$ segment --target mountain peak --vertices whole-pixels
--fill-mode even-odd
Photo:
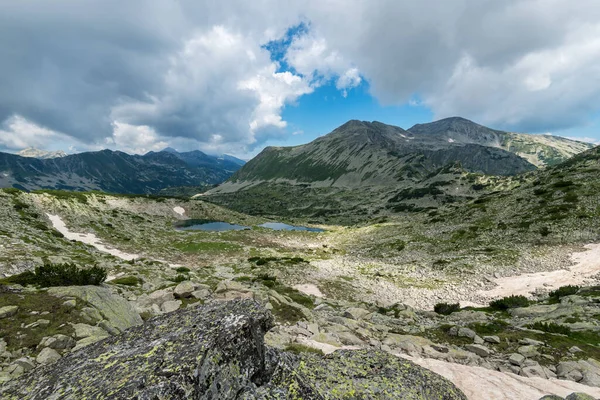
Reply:
[[[18,151],[16,154],[20,156],[25,157],[41,159],[46,159],[59,158],[67,156],[65,152],[61,150],[57,151],[47,151],[41,150],[31,147]]]
[[[177,150],[171,147],[167,147],[160,151],[162,152],[165,152],[177,154],[180,153]]]

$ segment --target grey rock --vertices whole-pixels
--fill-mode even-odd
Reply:
[[[564,398],[556,395],[546,395],[539,399],[540,400],[565,400]]]
[[[540,341],[528,338],[524,338],[524,339],[519,340],[519,344],[529,346],[544,346],[545,344],[545,343]]]
[[[75,338],[80,339],[90,337],[101,337],[101,338],[109,336],[108,332],[101,328],[96,326],[92,326],[85,324],[81,323],[77,323],[72,325],[75,331]]]
[[[583,393],[572,393],[565,398],[565,400],[596,400],[595,398],[587,394]]]
[[[19,308],[17,307],[19,306],[12,305],[8,306],[0,307],[0,319],[2,319],[14,316],[17,312]]]
[[[510,363],[511,364],[516,366],[520,366],[524,363],[525,359],[526,358],[522,355],[517,353],[514,353],[510,355],[508,360]]]
[[[466,337],[471,339],[475,339],[476,335],[477,336],[476,332],[468,328],[462,327],[461,326],[458,330],[457,335],[459,337]]]
[[[63,303],[63,307],[68,308],[75,308],[77,305],[77,303],[75,299],[69,299],[71,300],[67,300]]]
[[[162,304],[161,309],[163,312],[167,313],[175,311],[179,309],[182,304],[182,300],[170,300],[172,301],[167,301]]]
[[[479,336],[477,334],[473,340],[475,344],[479,344],[480,345],[484,344],[484,339],[483,339]]]
[[[91,286],[71,286],[69,287],[53,287],[48,290],[49,294],[59,297],[75,297],[92,305],[110,324],[121,332],[133,326],[140,325],[144,322],[128,301],[121,297],[112,294],[110,290],[103,287]]]
[[[491,350],[486,347],[482,345],[476,344],[467,344],[469,345],[465,345],[465,349],[478,355],[481,357],[489,357],[491,354]]]
[[[12,363],[21,367],[22,367],[25,372],[26,372],[34,368],[35,368],[35,363],[29,358],[25,357],[17,359]]]
[[[191,293],[191,297],[202,300],[208,299],[211,295],[211,294],[210,290],[206,289],[200,289]]]
[[[61,334],[57,334],[51,337],[44,337],[38,346],[38,348],[42,348],[46,347],[59,350],[65,349],[69,349],[75,346],[75,340],[68,336]]]
[[[484,336],[483,339],[485,342],[495,344],[499,344],[500,342],[500,338],[497,336]]]
[[[187,298],[192,297],[192,294],[195,290],[195,285],[190,281],[185,281],[180,283],[175,287],[175,288],[173,292],[175,298]]]
[[[539,353],[537,350],[536,346],[522,346],[517,349],[517,352],[527,358],[529,358],[534,357],[539,355]]]
[[[4,400],[25,400],[55,398],[70,400],[86,398],[194,399],[276,399],[295,398],[321,400],[327,398],[336,399],[347,398],[351,393],[354,398],[388,398],[412,400],[427,398],[442,398],[446,400],[466,400],[464,394],[446,379],[411,362],[382,352],[366,350],[355,351],[341,350],[325,357],[307,353],[296,355],[265,348],[263,336],[273,325],[271,314],[254,301],[232,301],[224,303],[219,302],[196,308],[179,310],[150,320],[143,325],[133,327],[118,336],[113,336],[69,354],[51,365],[38,367],[35,374],[27,374],[6,383],[0,388],[0,397]]]
[[[39,364],[49,364],[53,363],[57,361],[61,358],[61,356],[56,350],[46,347],[40,352],[36,358],[36,362]]]
[[[367,310],[360,308],[350,308],[345,311],[343,316],[354,320],[358,320],[362,319],[371,313]]]

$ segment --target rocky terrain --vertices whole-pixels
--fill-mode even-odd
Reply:
[[[550,394],[565,397],[576,391],[600,398],[600,245],[598,204],[600,152],[595,148],[560,164],[513,177],[492,177],[472,174],[456,167],[457,181],[445,186],[469,188],[474,197],[423,209],[399,210],[393,201],[377,218],[348,226],[334,225],[325,218],[280,216],[275,220],[236,212],[203,200],[54,191],[27,193],[14,189],[0,190],[0,375],[3,395],[20,399],[23,388],[35,388],[40,397],[77,398],[111,392],[124,398],[137,389],[146,398],[197,393],[198,398],[227,398],[233,391],[248,398],[293,398],[292,387],[298,398],[365,398],[375,391],[382,398],[395,398],[391,391],[406,387],[406,398],[436,398],[437,394],[409,390],[429,390],[423,380],[439,379],[402,360],[407,359],[449,379],[460,390],[454,398],[484,399],[537,398]],[[224,221],[246,226],[246,230],[215,232],[176,229],[185,221]],[[325,229],[321,232],[270,230],[259,225],[280,220]],[[183,336],[196,340],[188,353],[179,350],[178,340]],[[121,384],[101,384],[111,376],[128,376]],[[238,343],[235,335],[246,343],[233,349],[218,337]],[[423,206],[431,194],[409,199]],[[143,381],[139,372],[152,370],[151,378]],[[247,373],[230,377],[241,369]],[[76,375],[80,368],[90,373]]]

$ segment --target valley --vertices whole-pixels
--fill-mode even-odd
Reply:
[[[343,354],[344,350],[377,351],[410,360],[449,379],[471,399],[507,399],[519,394],[536,400],[546,394],[566,395],[577,391],[600,397],[600,195],[600,149],[583,149],[570,142],[557,147],[564,160],[519,155],[530,150],[511,151],[519,138],[503,133],[476,130],[462,121],[447,121],[454,130],[436,124],[418,146],[400,156],[389,154],[389,140],[420,135],[425,128],[417,126],[406,131],[381,125],[350,122],[339,129],[355,134],[343,158],[353,161],[323,170],[323,165],[286,160],[289,170],[260,162],[301,150],[270,150],[248,163],[222,185],[190,198],[52,190],[23,191],[16,188],[0,189],[0,380],[6,393],[15,393],[21,379],[29,379],[28,370],[51,368],[52,363],[84,356],[129,334],[174,320],[176,314],[191,318],[194,309],[218,313],[222,301],[246,316],[247,299],[253,299],[273,315],[273,327],[262,332],[267,347],[295,355],[306,362],[323,353]],[[90,270],[93,265],[106,273],[105,282],[99,285],[47,285],[43,273],[60,274],[59,270]],[[219,221],[241,229],[213,231],[187,228]],[[315,145],[315,151],[332,151],[322,158],[334,160],[341,150]],[[273,230],[283,223],[309,230]],[[482,136],[490,143],[506,143],[493,148],[480,144]],[[322,140],[335,140],[337,133]]]

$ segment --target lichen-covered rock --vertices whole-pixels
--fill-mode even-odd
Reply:
[[[119,296],[113,295],[109,289],[103,287],[93,286],[71,286],[69,287],[53,287],[48,290],[49,294],[59,297],[74,297],[88,303],[96,309],[102,317],[108,321],[114,328],[121,332],[133,326],[139,325],[143,323],[142,319],[132,306],[126,300]]]
[[[18,306],[11,305],[9,306],[0,307],[0,319],[7,318],[13,316],[17,313],[18,309]]]
[[[263,334],[273,326],[272,315],[258,303],[250,300],[240,300],[180,310],[151,319],[141,326],[136,326],[117,336],[113,336],[65,356],[50,366],[40,366],[33,372],[4,384],[0,390],[0,398],[8,400],[107,398],[126,399],[331,399],[433,399],[450,400],[466,398],[453,384],[436,374],[405,360],[383,352],[367,351],[339,351],[324,357],[309,353],[298,355],[265,348]]]

